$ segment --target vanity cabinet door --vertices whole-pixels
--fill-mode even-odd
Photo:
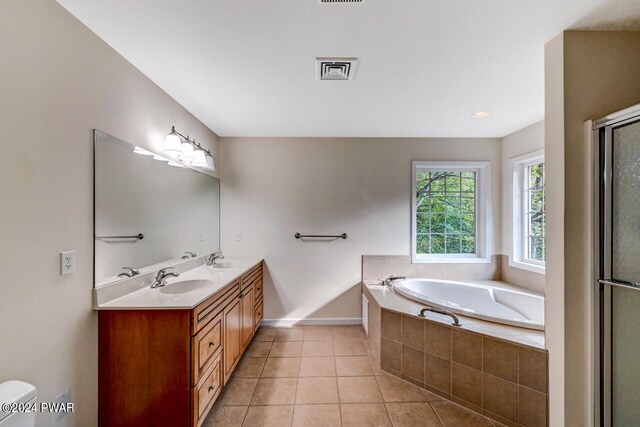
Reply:
[[[224,368],[224,384],[228,380],[240,357],[242,349],[241,342],[242,314],[241,299],[236,298],[224,309],[224,341],[223,346]]]
[[[255,300],[255,293],[253,285],[251,285],[244,289],[241,294],[242,316],[242,329],[241,336],[242,348],[245,349],[249,344],[254,332],[254,320],[255,310],[254,306]]]

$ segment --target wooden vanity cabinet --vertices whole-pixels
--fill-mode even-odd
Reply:
[[[262,317],[262,261],[191,310],[106,310],[99,313],[99,426],[150,426],[167,425],[199,427],[221,392],[255,333]]]

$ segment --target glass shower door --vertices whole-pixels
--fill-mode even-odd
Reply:
[[[599,129],[600,163],[600,273],[599,277],[601,317],[601,382],[602,426],[640,426],[640,110],[635,116],[627,111],[626,115],[617,121]]]

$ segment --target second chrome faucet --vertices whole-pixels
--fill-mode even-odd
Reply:
[[[171,267],[165,268],[159,270],[154,281],[150,286],[152,289],[166,286],[166,280],[170,277],[178,277],[179,273],[172,271],[168,271],[174,269]]]
[[[208,266],[210,266],[214,264],[216,260],[220,259],[224,259],[224,256],[223,256],[221,251],[217,251],[219,252],[215,252],[210,255],[206,264]]]

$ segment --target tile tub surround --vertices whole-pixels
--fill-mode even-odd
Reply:
[[[299,326],[287,329],[262,326],[257,332],[253,342],[205,421],[203,427],[237,426],[284,427],[356,426],[435,427],[493,427],[501,425],[450,401],[382,371],[373,357],[362,326]],[[285,343],[296,350],[285,357],[277,350]]]
[[[370,290],[373,286],[364,286],[364,292],[369,302],[369,339],[374,357],[380,361],[381,369],[406,380],[442,397],[509,426],[547,426],[548,386],[548,356],[546,350],[540,348],[494,337],[468,329],[472,326],[466,318],[462,318],[463,328],[453,327],[439,319],[432,318],[424,319],[385,308],[385,296],[380,303],[381,294],[378,289]]]

